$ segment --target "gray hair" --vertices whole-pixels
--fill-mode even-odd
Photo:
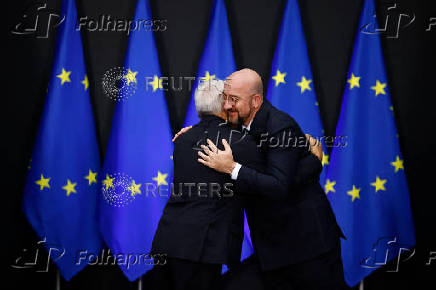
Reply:
[[[217,79],[211,79],[211,80],[200,82],[195,92],[194,96],[196,108],[197,113],[200,118],[205,115],[208,115],[218,113],[222,111],[222,104],[223,98],[222,94],[224,87],[224,81]]]

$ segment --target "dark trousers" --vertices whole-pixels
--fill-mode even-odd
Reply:
[[[341,254],[340,241],[338,241],[338,245],[332,250],[310,260],[288,266],[270,271],[266,271],[262,273],[262,276],[265,290],[340,290],[347,289],[344,281],[343,268]]]
[[[219,281],[222,268],[222,264],[214,264],[195,262],[187,260],[175,258],[167,258],[166,264],[162,266],[160,265],[156,265],[153,270],[154,271],[151,284],[153,285],[151,289],[167,290],[207,290],[212,289]]]

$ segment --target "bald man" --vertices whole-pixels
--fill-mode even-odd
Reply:
[[[241,192],[249,193],[250,197],[246,205],[247,218],[255,251],[258,257],[266,289],[344,289],[344,284],[340,245],[340,237],[344,237],[336,221],[334,214],[318,179],[302,184],[294,182],[299,161],[311,155],[302,130],[293,118],[273,106],[263,98],[263,89],[261,77],[254,70],[244,69],[234,73],[227,78],[224,93],[224,107],[228,114],[228,121],[235,124],[241,124],[257,141],[258,150],[263,154],[265,160],[263,168],[252,168],[234,161],[232,151],[227,145],[222,152],[212,144],[204,148],[204,153],[199,152],[199,162],[220,172],[229,174],[235,182],[235,187]],[[311,171],[310,164],[297,170]],[[313,154],[314,162],[320,162]]]

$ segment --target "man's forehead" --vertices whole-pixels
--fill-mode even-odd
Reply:
[[[236,90],[239,89],[243,88],[243,82],[237,78],[232,78],[232,76],[230,76],[230,77],[226,79],[224,86],[224,91]]]

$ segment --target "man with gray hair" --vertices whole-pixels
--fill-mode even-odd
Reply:
[[[163,266],[155,266],[155,272],[159,280],[157,284],[164,289],[163,283],[167,283],[168,289],[209,289],[218,283],[223,263],[231,267],[240,260],[243,237],[243,211],[241,197],[234,193],[235,189],[229,176],[205,167],[197,162],[197,153],[205,143],[207,139],[218,140],[226,139],[231,145],[236,158],[242,162],[255,165],[260,159],[257,154],[251,154],[257,151],[255,141],[250,138],[244,138],[242,134],[228,126],[226,122],[226,114],[222,108],[223,102],[222,93],[224,86],[224,81],[214,79],[209,81],[200,83],[194,94],[197,112],[201,121],[190,130],[178,138],[174,143],[173,159],[174,163],[174,186],[156,231],[152,247],[152,253],[167,254],[167,264]],[[253,152],[246,148],[253,148]]]
[[[167,264],[163,266],[155,266],[155,272],[159,280],[160,289],[165,289],[164,282],[169,289],[211,289],[219,280],[223,263],[231,268],[240,261],[243,236],[243,199],[244,193],[235,188],[230,176],[206,167],[197,161],[198,153],[207,142],[211,140],[223,151],[222,141],[225,140],[232,150],[234,158],[240,163],[253,168],[260,168],[264,166],[264,159],[257,147],[256,140],[250,135],[245,135],[240,131],[229,126],[227,122],[227,113],[223,108],[223,97],[224,81],[214,79],[199,84],[194,95],[197,113],[201,121],[175,140],[173,156],[174,166],[174,186],[158,226],[152,245],[152,253],[167,254]],[[303,180],[319,174],[320,168],[315,168],[313,172],[306,173],[309,177],[298,177]]]

